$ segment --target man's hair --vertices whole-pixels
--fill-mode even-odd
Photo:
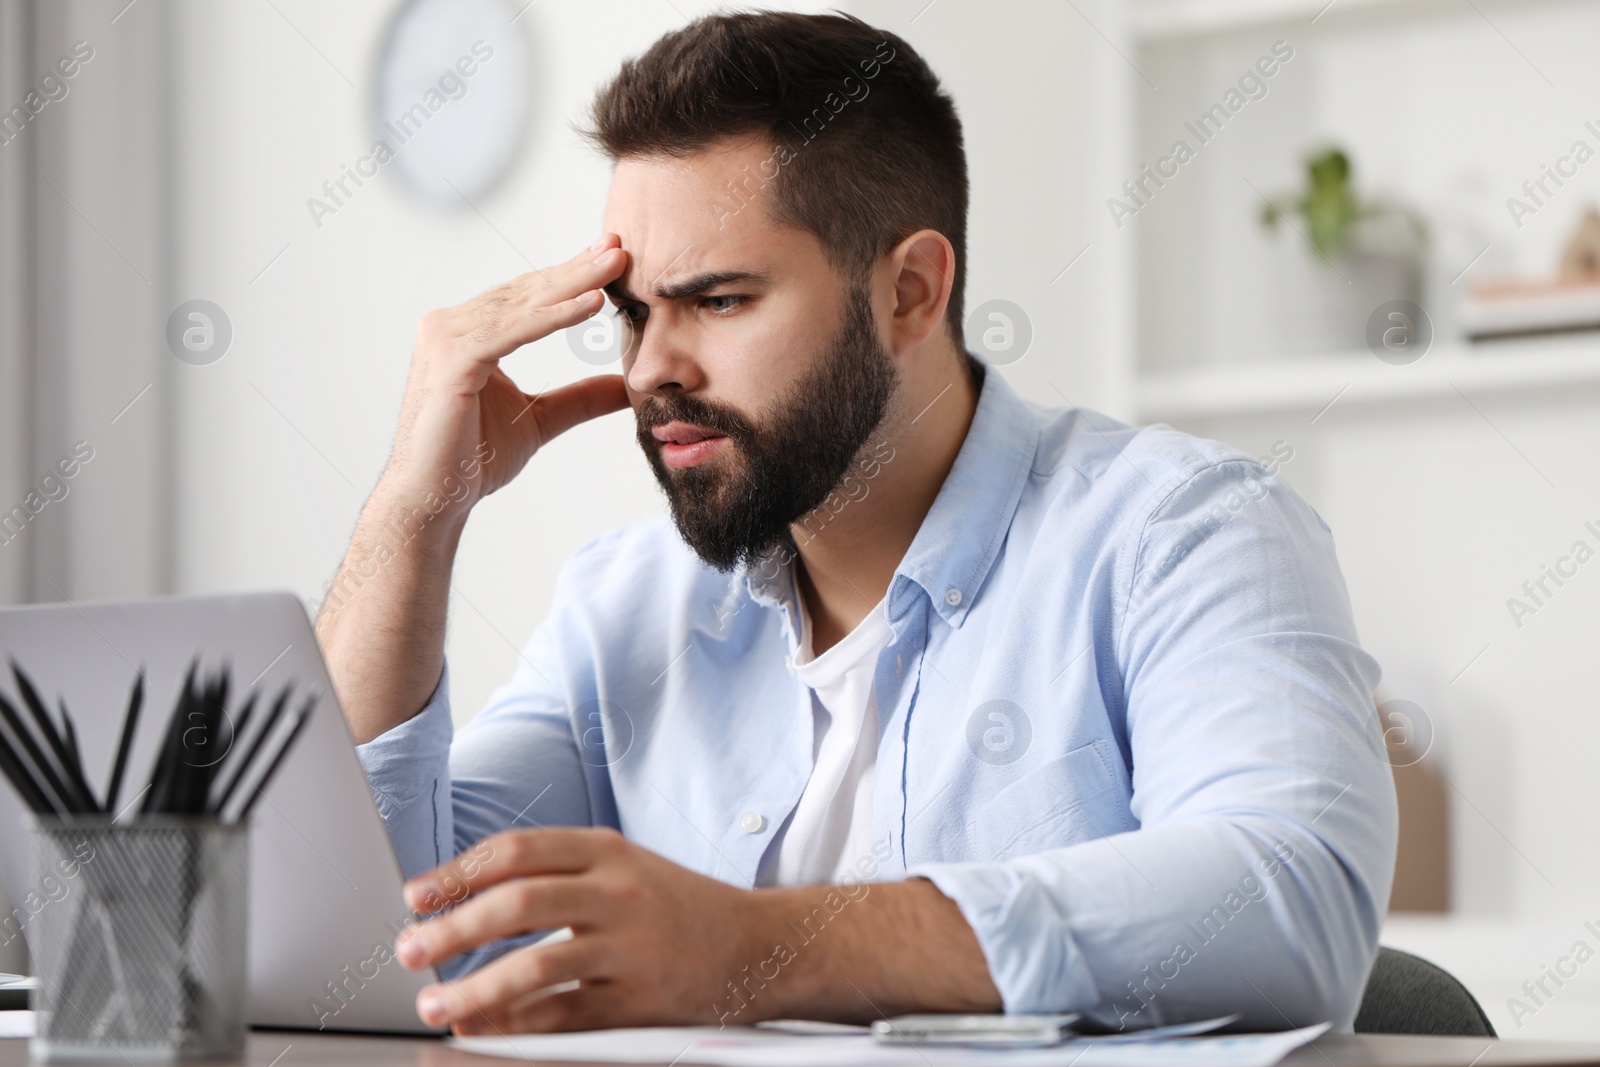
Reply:
[[[725,139],[760,134],[772,145],[773,155],[728,191],[726,203],[707,206],[721,218],[752,200],[762,201],[772,221],[815,234],[832,264],[848,278],[857,279],[907,235],[927,227],[942,233],[954,248],[954,275],[946,319],[958,349],[962,349],[968,183],[962,129],[953,103],[923,59],[903,39],[850,16],[765,12],[708,15],[662,37],[642,55],[624,62],[618,74],[597,94],[587,135],[609,158],[691,155]]]

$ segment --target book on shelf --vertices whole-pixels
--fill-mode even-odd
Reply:
[[[1463,302],[1460,320],[1464,334],[1473,341],[1480,340],[1600,329],[1600,278],[1569,278],[1534,281],[1500,281],[1480,283],[1472,288]]]

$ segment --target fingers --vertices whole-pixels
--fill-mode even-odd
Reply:
[[[589,923],[593,919],[597,894],[584,880],[567,875],[517,878],[477,893],[450,912],[406,928],[396,940],[395,953],[405,967],[413,969],[436,964],[460,953],[496,940],[548,928]]]
[[[585,828],[542,828],[506,831],[485,839],[449,862],[413,878],[405,887],[406,902],[415,912],[434,912],[448,903],[511,878],[543,874],[575,873],[589,868],[605,835],[622,840],[614,831]]]
[[[620,275],[628,257],[620,248],[616,235],[608,233],[593,245],[560,264],[527,272],[502,285],[487,291],[476,300],[493,300],[505,297],[530,301],[535,305],[548,306],[570,299],[590,290],[598,288]]]
[[[607,233],[594,245],[556,267],[534,272],[535,296],[547,304],[571,298],[591,289],[596,289],[619,276],[628,259],[627,254],[621,250],[616,235]]]
[[[523,274],[502,285],[495,286],[462,305],[437,314],[424,327],[453,341],[474,361],[495,361],[527,344],[592,317],[603,306],[602,286],[621,275],[629,258],[615,243],[615,235],[607,235],[598,253],[587,249],[563,264]]]
[[[623,984],[602,980],[585,982],[579,988],[550,993],[532,993],[515,1001],[498,1013],[478,1014],[455,1024],[454,1029],[460,1036],[475,1033],[548,1033],[560,1030],[594,1030],[621,1025],[639,1025],[650,1020],[649,1016],[638,1016]]]
[[[605,300],[598,288],[592,288],[570,298],[548,304],[535,303],[531,299],[476,302],[456,319],[453,327],[455,344],[467,359],[480,363],[493,363],[522,347],[558,331],[585,321],[600,310]]]
[[[428,986],[417,995],[417,1012],[423,1021],[433,1026],[502,1018],[515,1007],[520,1007],[541,991],[565,982],[601,977],[603,953],[592,938],[585,937],[549,945],[535,944],[514,952],[462,978]]]
[[[541,446],[580,423],[631,406],[622,375],[597,375],[539,394],[534,400],[529,414],[538,429],[538,439]]]
[[[587,981],[578,989],[524,996],[501,1010],[468,1017],[454,1024],[456,1035],[503,1034],[581,1030],[621,1025],[618,1021],[628,1006],[620,988],[612,983]]]

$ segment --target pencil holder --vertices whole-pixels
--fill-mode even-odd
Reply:
[[[99,1059],[122,1062],[240,1056],[244,1048],[247,980],[248,850],[245,824],[212,818],[155,815],[118,825],[103,817],[36,817],[32,840],[35,885],[60,885],[29,923],[29,941],[40,983],[35,993],[36,1033],[29,1050],[35,1060]]]

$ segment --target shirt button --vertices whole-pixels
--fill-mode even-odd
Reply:
[[[788,671],[791,675],[796,674],[796,667],[792,656],[786,655],[785,658],[785,664]]]
[[[947,604],[953,607],[959,605],[962,600],[962,594],[960,590],[952,587],[946,591],[944,598]]]
[[[764,825],[764,819],[761,814],[751,811],[747,811],[740,816],[739,823],[740,828],[747,833],[754,834],[760,832]]]

